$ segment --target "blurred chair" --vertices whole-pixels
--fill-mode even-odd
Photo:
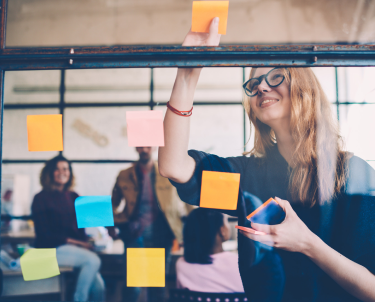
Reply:
[[[248,301],[248,300],[244,293],[215,293],[197,292],[191,291],[184,289],[171,289],[169,296],[169,302],[227,302],[244,302]]]

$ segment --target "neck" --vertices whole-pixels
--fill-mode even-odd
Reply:
[[[54,184],[53,187],[54,190],[59,190],[57,191],[63,192],[65,185],[61,184]]]
[[[216,244],[213,249],[212,252],[212,254],[216,254],[220,253],[224,251],[222,245],[222,243],[218,244]]]
[[[294,142],[291,134],[289,125],[281,127],[276,130],[274,128],[274,132],[275,132],[278,149],[280,153],[288,163],[289,164],[291,164],[294,150]]]
[[[140,166],[144,169],[147,170],[151,170],[153,166],[153,162],[150,158],[150,160],[146,162],[143,162],[139,161]]]

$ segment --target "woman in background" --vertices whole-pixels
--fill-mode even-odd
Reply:
[[[226,241],[230,238],[230,231],[228,224],[227,217],[217,211],[201,208],[199,208],[192,211],[186,220],[183,232],[184,250],[184,256],[179,259],[176,264],[177,284],[177,288],[185,288],[192,291],[205,292],[225,293],[236,292],[244,292],[238,268],[238,255],[235,253],[223,251],[222,243]]]
[[[35,248],[56,248],[57,259],[59,266],[72,266],[80,270],[74,295],[74,301],[88,301],[90,296],[90,301],[104,301],[104,283],[99,271],[101,263],[100,259],[95,253],[90,250],[92,246],[88,241],[84,229],[78,229],[77,225],[74,202],[78,194],[70,190],[73,185],[74,176],[70,162],[62,156],[58,156],[48,161],[47,161],[41,173],[40,180],[43,190],[35,195],[32,205],[32,214],[34,222],[36,235]]]

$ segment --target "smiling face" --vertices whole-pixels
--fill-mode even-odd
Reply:
[[[289,85],[285,79],[279,86],[275,87],[270,87],[264,78],[258,87],[258,93],[255,97],[250,97],[250,103],[251,109],[257,118],[263,123],[269,126],[274,129],[282,122],[289,121],[291,114],[291,101],[290,96]],[[253,77],[259,77],[268,73],[268,72],[274,68],[257,68]]]
[[[70,179],[70,171],[68,162],[63,161],[59,161],[56,166],[56,168],[53,173],[54,179],[54,183],[58,185],[66,185]]]

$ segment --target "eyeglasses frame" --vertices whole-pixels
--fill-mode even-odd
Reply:
[[[259,83],[259,86],[262,82],[264,78],[268,86],[273,88],[277,87],[283,83],[285,79],[285,75],[283,75],[283,79],[282,80],[279,84],[275,85],[271,85],[268,80],[268,75],[273,71],[276,69],[285,69],[287,68],[280,67],[276,67],[272,69],[267,73],[256,78],[252,78],[247,81],[243,84],[243,88],[247,96],[252,97],[256,96],[258,94],[258,90],[255,94],[252,95],[248,94],[248,90],[250,92],[246,87],[247,85],[251,80],[258,79]]]

